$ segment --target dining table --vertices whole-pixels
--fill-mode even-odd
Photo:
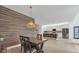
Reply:
[[[40,44],[49,40],[46,39],[43,39],[41,40],[33,37],[29,37],[31,43],[32,42],[38,44]]]
[[[33,44],[39,48],[36,49],[40,49],[38,50],[43,52],[43,47],[45,42],[49,40],[45,39],[41,39],[43,40],[39,39],[38,39],[34,37],[25,37],[24,35],[25,38],[29,38],[31,43],[29,44]],[[26,39],[26,40],[27,40],[28,39]]]
[[[45,42],[49,40],[43,38],[42,40],[32,37],[28,37],[30,38],[30,42],[31,42],[39,46],[41,47],[39,47],[40,51],[43,51],[43,47]]]

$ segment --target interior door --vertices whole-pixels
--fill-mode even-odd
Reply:
[[[69,29],[67,28],[63,28],[62,31],[62,38],[68,39],[69,37]]]

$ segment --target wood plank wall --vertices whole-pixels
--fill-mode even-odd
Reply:
[[[5,38],[7,41],[7,46],[10,46],[15,45],[19,43],[20,43],[19,36],[24,34],[24,32],[26,36],[27,35],[29,34],[28,31],[30,32],[30,35],[34,35],[35,34],[32,30],[27,28],[26,25],[28,20],[30,20],[34,21],[35,20],[30,17],[19,13],[15,11],[14,11],[2,6],[0,6],[0,33],[4,34]]]

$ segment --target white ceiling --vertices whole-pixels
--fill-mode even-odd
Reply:
[[[26,15],[31,16],[36,19],[36,21],[43,25],[52,24],[54,24],[64,22],[69,22],[73,20],[75,16],[79,11],[79,5],[33,5],[31,10],[29,7],[30,6],[22,5],[5,5],[5,7],[9,8],[16,11]]]

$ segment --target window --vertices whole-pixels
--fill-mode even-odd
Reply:
[[[79,39],[79,26],[75,26],[74,29],[74,39]]]

